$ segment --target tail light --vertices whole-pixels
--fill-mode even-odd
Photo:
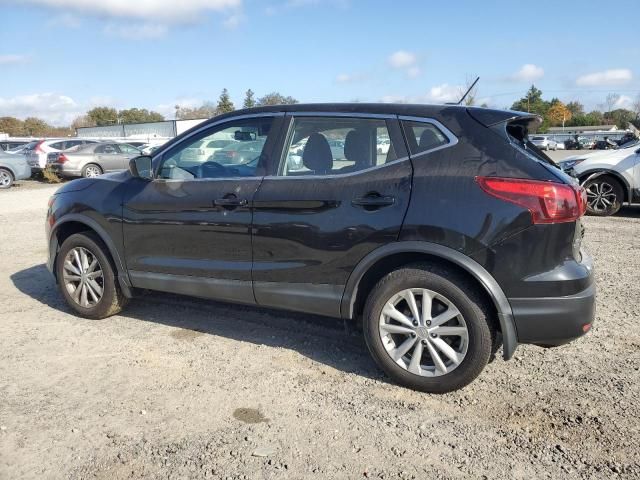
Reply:
[[[38,142],[34,148],[34,151],[37,153],[45,153],[43,149],[41,147],[44,142],[44,140],[42,140]]]
[[[573,222],[582,216],[586,210],[586,193],[582,187],[553,182],[497,177],[476,177],[477,184],[488,194],[505,201],[513,203],[529,210],[534,224],[543,224]]]
[[[63,164],[68,161],[68,159],[64,153],[60,153],[58,156],[57,161],[57,163],[62,164]]]

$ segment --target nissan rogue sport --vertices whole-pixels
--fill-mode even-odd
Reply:
[[[249,109],[218,116],[184,133],[151,154],[131,159],[129,171],[69,182],[51,198],[47,218],[49,266],[68,305],[81,316],[97,320],[119,313],[138,290],[146,289],[359,321],[373,359],[394,381],[411,388],[438,394],[462,388],[476,378],[501,346],[504,360],[511,358],[519,343],[549,347],[561,345],[588,332],[594,318],[595,289],[592,262],[582,248],[585,191],[529,141],[528,132],[540,125],[540,117],[526,113],[457,106],[370,104],[303,104]],[[250,145],[201,158],[188,154],[194,144],[222,137]],[[291,153],[293,145],[304,145],[297,161]],[[377,146],[388,139],[390,148],[381,151]],[[338,152],[330,147],[337,142],[345,146]]]

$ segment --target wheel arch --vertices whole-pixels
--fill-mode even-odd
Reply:
[[[436,263],[456,270],[464,274],[478,285],[496,311],[503,342],[503,356],[505,360],[511,358],[517,346],[517,336],[511,307],[504,292],[493,277],[479,264],[469,257],[460,252],[445,246],[426,242],[414,241],[406,241],[386,245],[375,250],[362,259],[352,272],[346,284],[340,308],[341,316],[346,319],[353,319],[361,314],[368,293],[381,278],[392,270],[412,263],[421,262]]]
[[[14,181],[15,181],[16,177],[16,174],[10,166],[6,165],[0,165],[0,170],[4,170],[8,171],[11,175]]]
[[[49,247],[50,268],[55,278],[55,264],[58,252],[63,242],[70,236],[77,233],[86,232],[91,232],[98,236],[105,245],[116,269],[118,280],[124,294],[129,298],[132,296],[130,282],[128,276],[127,271],[115,245],[105,230],[93,219],[79,215],[67,215],[52,227],[50,235]]]
[[[630,184],[625,177],[615,170],[601,169],[592,169],[581,173],[578,175],[578,179],[581,185],[584,185],[588,180],[603,176],[610,176],[618,180],[623,188],[624,197],[623,202],[630,203],[632,198],[632,190]]]

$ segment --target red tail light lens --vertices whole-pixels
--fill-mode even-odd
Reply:
[[[583,188],[559,183],[521,179],[494,177],[476,177],[476,181],[485,192],[495,197],[515,204],[528,209],[531,213],[533,224],[542,224],[571,222],[576,220],[584,214],[586,209],[586,194]]]
[[[62,164],[63,164],[68,161],[68,158],[62,153],[58,155],[57,163]]]

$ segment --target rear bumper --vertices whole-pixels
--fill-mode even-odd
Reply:
[[[595,317],[596,283],[592,283],[586,289],[574,295],[559,297],[515,298],[509,299],[512,309],[516,326],[518,343],[533,344],[546,347],[558,346],[569,342],[587,333]]]
[[[81,176],[81,170],[71,169],[65,168],[65,166],[57,163],[50,163],[46,165],[49,169],[61,176],[68,177],[77,177]]]

